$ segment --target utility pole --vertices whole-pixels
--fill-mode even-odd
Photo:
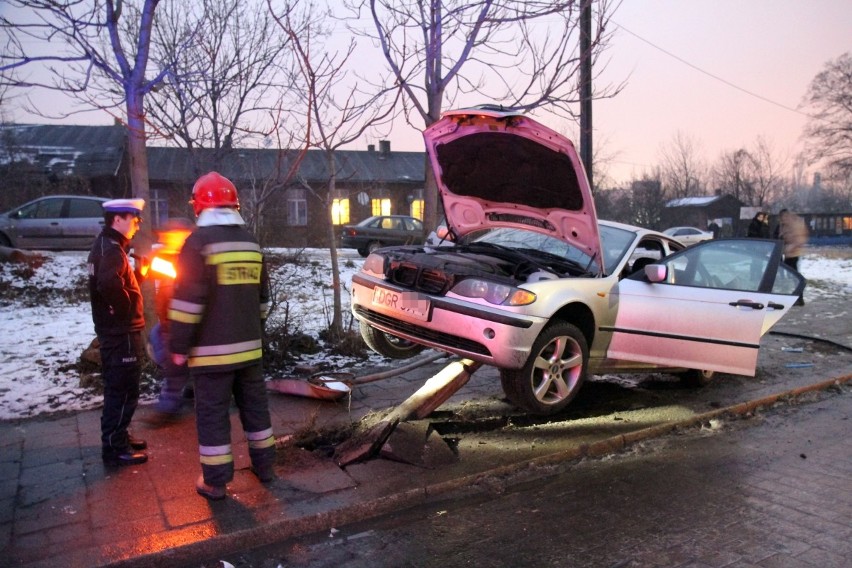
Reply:
[[[581,101],[580,116],[580,156],[587,174],[591,189],[594,190],[593,172],[592,167],[593,162],[592,151],[593,144],[592,135],[592,76],[591,45],[591,27],[592,17],[591,10],[592,0],[582,0],[580,20],[581,25],[580,44],[581,63],[580,68],[580,97]]]

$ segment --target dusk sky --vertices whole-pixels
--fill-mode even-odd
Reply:
[[[802,145],[800,137],[806,118],[799,107],[811,81],[827,62],[852,49],[852,0],[625,0],[612,18],[617,27],[609,49],[601,59],[608,64],[597,84],[627,82],[622,92],[613,99],[597,101],[593,109],[595,145],[609,158],[608,174],[617,182],[624,182],[650,171],[659,161],[664,146],[670,145],[678,131],[695,142],[708,166],[713,164],[723,152],[754,146],[759,136],[770,142],[779,158],[789,162]],[[402,123],[389,136],[394,150],[423,151],[421,134]],[[112,121],[103,111],[76,116],[66,122],[76,124],[104,124]],[[42,123],[48,120],[18,111],[8,116],[12,121]],[[544,120],[549,126],[564,132],[577,133],[574,125]],[[375,140],[366,140],[349,148],[362,149]],[[56,93],[40,98],[56,105]]]

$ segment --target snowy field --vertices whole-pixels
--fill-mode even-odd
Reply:
[[[100,406],[101,396],[79,386],[80,376],[76,366],[80,355],[95,337],[87,297],[65,297],[56,290],[78,289],[85,280],[85,253],[46,253],[46,262],[30,274],[19,265],[0,262],[0,287],[5,289],[0,296],[0,420],[28,417],[56,411],[88,409]],[[302,254],[309,262],[282,266],[280,279],[295,284],[287,287],[288,318],[292,328],[314,336],[327,327],[332,303],[329,251],[322,249],[305,249]],[[825,296],[849,297],[852,293],[852,248],[811,249],[801,260],[799,268],[809,282],[805,295],[806,301]],[[349,287],[352,275],[364,261],[354,250],[342,250],[340,261],[344,316],[349,322]],[[365,361],[324,354],[303,358],[300,362],[318,365],[326,370],[378,364],[382,359],[376,356]],[[283,311],[279,309],[275,316],[280,317]]]

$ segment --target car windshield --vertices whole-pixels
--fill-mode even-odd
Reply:
[[[561,240],[537,232],[513,228],[493,228],[472,232],[462,238],[458,245],[467,248],[471,253],[486,246],[490,254],[501,250],[507,255],[539,265],[543,268],[564,274],[579,275],[596,275],[598,271],[598,263],[589,255]]]

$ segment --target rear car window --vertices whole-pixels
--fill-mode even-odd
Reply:
[[[69,210],[68,216],[72,218],[96,218],[103,217],[103,210],[101,202],[92,200],[82,199],[70,199]]]

